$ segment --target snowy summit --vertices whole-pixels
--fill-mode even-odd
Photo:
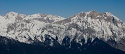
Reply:
[[[80,43],[79,41],[84,38],[85,39],[85,43],[87,43],[88,38],[89,38],[93,39],[90,41],[92,41],[96,38],[98,38],[108,43],[112,46],[115,47],[110,41],[111,40],[115,41],[118,49],[125,50],[120,48],[119,45],[121,45],[125,46],[124,41],[123,41],[125,38],[125,23],[120,20],[120,19],[109,12],[101,13],[99,13],[95,11],[90,11],[88,12],[82,12],[72,16],[68,18],[65,18],[58,16],[47,14],[37,14],[29,15],[21,14],[13,12],[10,12],[8,13],[4,16],[0,16],[0,35],[2,36],[11,38],[17,40],[21,42],[30,44],[34,42],[36,39],[41,42],[44,42],[46,37],[45,38],[46,34],[51,36],[51,37],[56,39],[58,36],[58,43],[59,41],[60,45],[65,37],[69,37],[72,41],[75,37],[76,42]],[[50,45],[53,46],[52,41]],[[119,44],[120,43],[122,44]]]

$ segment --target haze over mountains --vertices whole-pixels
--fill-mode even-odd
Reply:
[[[19,42],[20,45],[22,43],[27,44],[32,45],[32,44],[36,46],[54,47],[56,48],[61,47],[63,46],[64,48],[74,50],[74,48],[79,50],[78,51],[82,50],[85,51],[85,49],[86,49],[91,52],[95,52],[90,49],[94,49],[99,46],[100,46],[98,50],[103,48],[105,53],[109,50],[110,54],[116,51],[116,54],[118,53],[122,53],[120,52],[125,51],[125,23],[123,22],[118,18],[109,12],[101,13],[99,13],[95,11],[90,11],[88,12],[82,12],[72,16],[68,18],[65,18],[58,16],[47,14],[37,14],[29,15],[21,14],[13,12],[10,12],[3,16],[0,16],[0,31],[1,39],[4,38],[0,43],[8,43],[8,42],[9,41],[5,39],[16,40],[12,42]],[[111,51],[108,49],[112,49],[114,51],[113,52]],[[91,54],[92,53],[84,52],[85,53]],[[10,43],[11,43],[11,41],[9,42]],[[99,52],[98,54],[100,54]],[[13,46],[13,43],[12,44]],[[80,49],[81,48],[83,49]],[[123,51],[120,51],[121,50]]]

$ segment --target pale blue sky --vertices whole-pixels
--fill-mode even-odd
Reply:
[[[33,14],[37,13],[50,14],[57,15],[65,17],[67,17],[71,16],[80,12],[84,12],[92,10],[96,10],[95,11],[103,13],[104,12],[110,12],[118,17],[123,21],[125,22],[125,14],[124,16],[125,10],[125,0],[0,0],[0,15],[3,15],[7,13],[8,12],[12,11],[24,14]]]

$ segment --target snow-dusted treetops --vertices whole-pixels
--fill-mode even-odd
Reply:
[[[90,41],[92,41],[96,38],[98,38],[106,42],[109,42],[107,41],[112,40],[116,42],[117,43],[123,43],[123,41],[125,38],[125,23],[123,22],[118,18],[112,14],[108,12],[103,13],[99,13],[95,11],[91,11],[87,12],[82,12],[72,16],[68,18],[65,18],[58,16],[47,14],[40,14],[26,15],[13,12],[10,12],[3,16],[0,16],[0,35],[5,37],[14,39],[19,41],[22,42],[30,44],[34,42],[36,39],[41,42],[44,42],[46,37],[46,34],[51,36],[52,37],[56,39],[58,36],[58,41],[60,44],[65,37],[69,37],[71,40],[75,38],[76,42],[80,43],[79,41],[84,38],[86,43],[88,38],[89,38],[93,39]],[[51,45],[52,47],[52,44]]]

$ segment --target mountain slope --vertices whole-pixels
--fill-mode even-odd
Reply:
[[[43,27],[51,23],[61,20],[65,19],[64,18],[59,16],[56,16],[48,14],[40,14],[26,15],[13,12],[11,12],[7,13],[5,16],[1,16],[0,19],[1,20],[0,23],[0,35],[4,36],[8,36],[20,41],[23,42],[29,43],[28,40],[28,39],[32,39],[33,40],[29,42],[32,42],[33,41],[35,36],[40,35],[42,31],[39,30],[43,28],[41,27]],[[38,37],[36,38],[40,38],[42,37]]]
[[[29,44],[19,42],[10,38],[8,38],[0,36],[0,54],[71,54],[69,53],[74,54],[94,54],[92,53],[97,54],[125,54],[125,52],[121,51],[117,49],[113,48],[106,43],[96,38],[92,43],[84,44],[80,47],[78,48],[73,47],[69,48],[63,48],[66,46],[57,47],[59,48],[53,47],[44,47],[40,45],[41,46]],[[78,45],[78,44],[74,42],[73,44],[72,42],[72,46]]]
[[[70,35],[68,36],[75,36],[75,33],[79,33],[79,35],[76,39],[79,41],[80,39],[78,38],[85,38],[87,40],[88,38],[92,38],[94,39],[95,37],[99,37],[98,38],[103,40],[104,41],[108,43],[112,46],[122,50],[125,50],[124,48],[125,44],[124,45],[125,33],[125,23],[123,22],[115,16],[108,12],[103,13],[99,13],[95,11],[91,11],[87,12],[83,12],[75,15],[66,19],[56,22],[54,23],[57,24],[61,24],[67,26],[66,30],[67,30]],[[115,41],[112,43],[110,42]]]
[[[82,46],[82,42],[79,42],[83,39],[85,39],[85,44],[87,44],[88,43],[88,39],[92,39],[89,42],[92,42],[97,38],[102,41],[103,41],[113,47],[121,50],[125,51],[125,23],[123,22],[118,18],[112,14],[108,12],[103,13],[99,13],[95,11],[90,11],[88,12],[82,12],[68,18],[64,19],[63,17],[50,15],[44,14],[38,14],[28,15],[20,14],[13,12],[8,13],[4,16],[0,16],[0,19],[3,21],[0,21],[0,35],[4,36],[5,37],[13,38],[15,40],[19,40],[17,41],[30,44],[34,44],[38,42],[46,44],[48,46],[55,47],[59,47],[59,45],[63,45],[67,47],[68,48],[70,48],[73,40],[75,40],[76,43],[80,44],[80,46]],[[35,44],[38,45],[42,45],[40,44]],[[56,38],[56,42],[55,40]],[[65,42],[67,43],[64,43]]]

